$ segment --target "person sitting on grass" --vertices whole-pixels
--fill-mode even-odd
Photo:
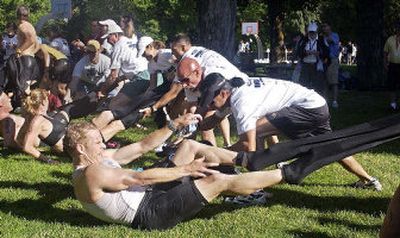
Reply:
[[[48,113],[49,105],[48,92],[44,89],[34,89],[28,97],[24,98],[23,105],[25,121],[22,126],[17,138],[17,141],[23,151],[33,156],[38,160],[43,162],[52,164],[57,162],[48,158],[47,158],[38,150],[39,142],[41,141],[50,146],[55,152],[63,152],[63,139],[70,120],[88,115],[96,110],[97,106],[97,101],[95,98],[95,93],[92,94],[93,101],[90,95],[67,105],[63,106],[60,111],[52,112]],[[112,131],[108,133],[117,133]]]
[[[22,150],[31,155],[36,159],[42,162],[53,164],[57,162],[48,158],[39,151],[38,148],[40,140],[52,147],[53,151],[62,152],[63,150],[63,145],[62,141],[64,137],[66,128],[69,121],[69,115],[63,111],[51,116],[47,114],[49,103],[48,97],[49,93],[43,89],[33,89],[30,95],[26,96],[23,102],[23,106],[25,121],[18,135],[17,140]]]
[[[75,195],[86,211],[97,218],[107,222],[125,224],[136,228],[149,230],[170,228],[185,220],[192,218],[207,204],[221,194],[249,194],[259,189],[285,182],[292,184],[298,184],[309,174],[329,164],[339,161],[349,155],[373,148],[379,145],[400,138],[400,116],[369,122],[326,134],[279,143],[263,151],[251,152],[236,152],[202,144],[189,140],[182,143],[178,149],[172,161],[168,158],[163,167],[153,168],[140,172],[122,168],[121,165],[125,165],[162,143],[175,132],[185,126],[200,121],[195,114],[185,114],[140,141],[116,150],[106,150],[100,132],[94,125],[87,122],[80,122],[70,125],[66,134],[65,145],[66,150],[72,158],[75,170],[72,176]],[[238,175],[228,175],[209,168],[219,165],[236,165],[255,170],[263,169],[267,166],[296,158],[292,163],[273,170],[243,173]]]
[[[11,103],[11,99],[2,91],[0,91],[0,134],[3,139],[3,146],[5,147],[18,148],[18,143],[17,145],[16,138],[18,133],[24,122],[24,118],[20,116],[9,113],[13,110]]]

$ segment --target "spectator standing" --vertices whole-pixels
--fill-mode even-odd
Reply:
[[[398,90],[400,83],[400,22],[398,22],[395,27],[396,27],[396,33],[388,38],[384,46],[384,66],[387,71],[388,81],[388,88],[390,91],[390,110],[398,110],[397,99],[396,91]]]
[[[302,64],[302,71],[300,80],[300,84],[306,87],[314,89],[321,94],[324,94],[325,90],[325,83],[323,79],[324,75],[323,74],[323,64],[328,57],[327,55],[328,51],[325,45],[318,37],[317,31],[318,27],[316,23],[312,22],[307,28],[307,34],[306,36],[300,45],[300,56]]]
[[[352,64],[352,60],[350,59],[352,59],[353,49],[353,45],[351,41],[350,40],[346,46],[347,50],[347,57],[346,61],[348,65],[351,65]]]
[[[357,47],[355,43],[353,43],[352,46],[351,62],[351,64],[356,64],[357,62]]]
[[[340,52],[339,41],[339,35],[332,31],[330,24],[325,23],[322,27],[323,39],[325,44],[329,50],[329,59],[330,63],[326,70],[326,77],[329,88],[332,90],[332,102],[331,106],[338,109],[339,105],[337,101],[338,93],[338,83],[339,61],[339,56]]]

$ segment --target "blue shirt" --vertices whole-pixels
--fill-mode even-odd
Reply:
[[[333,32],[330,35],[333,41],[331,42],[327,42],[327,38],[325,37],[324,39],[325,43],[329,48],[329,57],[332,58],[338,58],[340,52],[339,51],[339,35],[337,33]]]

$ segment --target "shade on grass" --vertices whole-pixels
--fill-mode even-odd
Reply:
[[[142,232],[120,225],[106,224],[92,217],[84,211],[78,201],[74,197],[71,182],[72,165],[66,156],[56,156],[62,161],[61,165],[54,166],[38,163],[28,156],[8,150],[1,150],[0,167],[0,237],[221,237],[225,236],[236,237],[377,237],[390,198],[400,182],[399,176],[400,166],[399,160],[400,150],[400,142],[396,141],[370,151],[357,154],[356,158],[371,175],[378,177],[383,185],[383,191],[379,193],[371,190],[358,190],[344,186],[357,180],[337,164],[331,165],[309,176],[302,185],[280,185],[268,190],[274,194],[266,206],[240,207],[223,203],[221,199],[217,199],[193,219],[182,223],[172,229],[165,231]],[[388,114],[385,93],[369,93],[347,92],[341,94],[339,110],[332,110],[332,124],[336,129],[378,118]],[[137,129],[130,129],[118,135],[117,139],[126,143],[137,141],[148,133]],[[158,159],[154,154],[150,153],[137,163],[130,165],[132,167],[140,167]],[[145,121],[146,126],[155,127],[150,121]],[[218,137],[220,145],[223,141]]]

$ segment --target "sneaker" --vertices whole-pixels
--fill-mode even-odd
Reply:
[[[289,164],[289,162],[279,162],[281,163],[277,163],[276,166],[277,169],[282,169],[284,166]]]
[[[381,191],[382,190],[382,186],[378,179],[373,177],[372,178],[370,181],[366,182],[360,180],[351,185],[351,187],[356,188],[362,189],[366,189],[371,188],[377,191]]]
[[[265,192],[264,190],[259,190],[247,196],[241,195],[233,197],[225,197],[224,201],[228,203],[232,203],[233,204],[242,206],[259,205],[263,205],[267,203],[267,199],[273,197],[272,193]]]
[[[333,107],[331,108],[337,108],[335,109],[339,108],[339,105],[337,101],[333,101],[331,106]]]

